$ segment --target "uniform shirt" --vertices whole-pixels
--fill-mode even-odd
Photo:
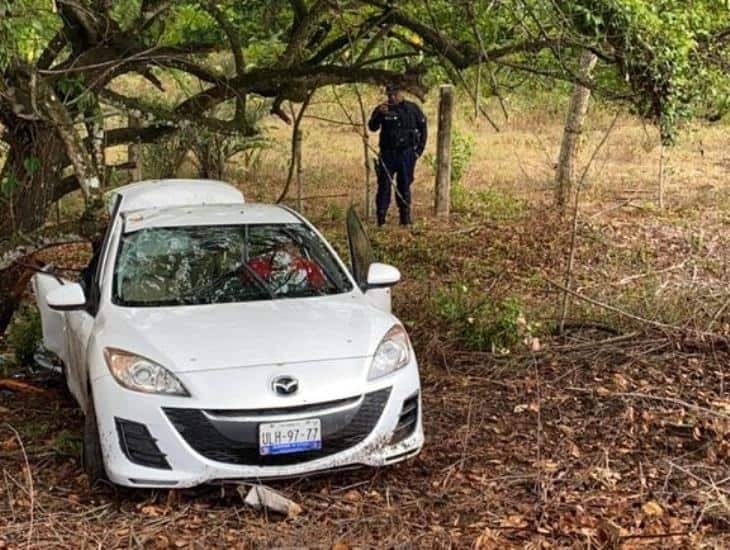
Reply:
[[[399,103],[390,105],[387,113],[381,112],[378,106],[373,112],[368,123],[369,129],[374,132],[380,130],[380,150],[398,150],[413,147],[417,155],[421,156],[425,148],[427,137],[427,127],[426,118],[419,106],[407,100],[403,100]],[[411,136],[407,143],[403,145],[403,136],[410,131]]]

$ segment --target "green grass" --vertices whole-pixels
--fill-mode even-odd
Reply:
[[[75,457],[80,455],[82,450],[83,442],[79,434],[68,430],[61,430],[56,436],[53,443],[53,449],[57,454]]]
[[[522,336],[533,327],[528,326],[523,313],[523,307],[517,299],[509,298],[499,301],[495,300],[490,294],[476,291],[463,284],[457,284],[437,292],[431,302],[432,314],[447,324],[450,330],[463,344],[466,349],[476,351],[486,351],[506,353],[520,342]]]

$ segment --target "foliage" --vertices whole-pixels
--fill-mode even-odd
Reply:
[[[34,354],[37,350],[42,338],[42,332],[40,316],[38,311],[35,307],[27,306],[15,314],[14,320],[7,331],[7,340],[14,352],[15,359],[18,364],[25,365],[32,363]]]
[[[251,115],[261,108],[286,120],[285,102],[301,102],[318,88],[359,83],[374,85],[396,82],[409,91],[423,96],[427,85],[447,78],[466,85],[465,72],[481,65],[485,92],[494,95],[525,86],[554,86],[555,81],[574,82],[578,56],[587,46],[599,54],[595,86],[604,98],[624,102],[641,115],[660,124],[664,141],[671,141],[682,121],[698,114],[717,116],[726,108],[730,84],[727,74],[730,27],[727,4],[718,0],[700,0],[688,4],[680,0],[557,0],[507,0],[495,3],[455,2],[447,0],[384,2],[373,0],[343,3],[306,1],[246,2],[134,1],[126,2],[58,2],[51,0],[0,0],[0,120],[13,155],[42,156],[36,151],[24,151],[26,135],[39,130],[61,143],[50,143],[57,156],[44,156],[44,174],[73,174],[87,196],[96,192],[84,183],[106,178],[99,143],[111,146],[160,142],[189,125],[194,128],[202,172],[221,172],[221,161],[238,148],[237,139],[262,133],[261,117]],[[124,117],[133,112],[141,115],[142,127],[120,128],[110,123],[101,137],[95,129],[101,114]],[[21,164],[15,163],[0,174],[6,194],[11,183],[41,185]],[[470,157],[469,140],[456,138],[453,177],[457,185]],[[132,93],[123,94],[117,83],[128,74],[146,82]],[[36,229],[44,215],[20,218],[18,230]],[[41,194],[30,192],[13,196],[11,208]],[[8,235],[7,214],[0,217],[0,238]],[[62,194],[72,187],[51,182]]]
[[[620,90],[619,79],[623,78],[633,92],[631,100],[638,114],[658,121],[663,141],[670,142],[675,139],[679,124],[707,106],[708,101],[719,105],[727,93],[729,83],[727,69],[727,34],[730,29],[730,4],[720,0],[707,0],[688,3],[682,0],[647,1],[643,0],[611,0],[604,2],[564,2],[565,6],[579,32],[593,39],[604,50],[613,50],[618,61],[617,70],[609,79],[613,80],[615,89]]]
[[[522,308],[518,300],[511,298],[498,302],[493,301],[492,297],[472,290],[465,285],[458,284],[449,288],[439,291],[433,300],[432,306],[436,314],[448,324],[467,349],[478,351],[486,351],[506,353],[521,340],[521,327],[525,324]]]
[[[37,57],[44,46],[53,35],[59,26],[59,22],[57,17],[50,8],[52,2],[48,0],[0,0],[0,71],[5,70],[11,63],[19,61],[30,62]]]
[[[451,173],[452,183],[456,185],[461,184],[463,176],[467,169],[473,155],[474,145],[475,141],[473,135],[468,133],[464,133],[457,130],[453,133],[452,140],[451,165]]]
[[[519,215],[524,210],[524,202],[498,190],[489,188],[472,190],[462,184],[452,185],[452,207],[454,211],[468,214],[485,215],[492,219],[501,220],[510,219]]]
[[[455,129],[452,134],[451,169],[451,181],[452,201],[456,202],[455,198],[462,193],[462,179],[468,167],[473,155],[475,140],[473,135],[469,133],[465,133]],[[425,155],[425,159],[435,175],[437,170],[437,156],[429,153]]]

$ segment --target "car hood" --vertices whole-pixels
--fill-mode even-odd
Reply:
[[[189,372],[233,367],[318,361],[371,356],[386,331],[397,321],[393,316],[375,308],[363,298],[353,293],[339,296],[249,302],[243,303],[155,308],[118,308],[105,320],[102,332],[105,345],[124,349],[158,362],[174,372]]]

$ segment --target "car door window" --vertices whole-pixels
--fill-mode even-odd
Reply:
[[[373,261],[373,253],[371,244],[364,227],[354,208],[350,207],[347,213],[346,219],[351,266],[353,276],[358,285],[362,288],[366,287],[368,270]]]

